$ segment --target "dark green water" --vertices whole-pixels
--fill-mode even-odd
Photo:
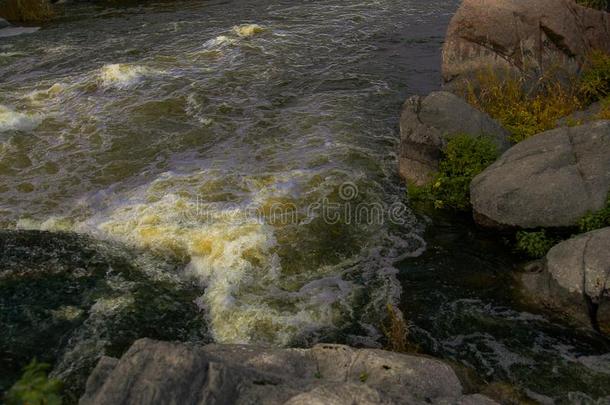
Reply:
[[[16,371],[34,355],[56,364],[56,374],[73,381],[76,393],[91,364],[103,353],[116,355],[141,335],[169,339],[307,346],[317,341],[338,341],[356,345],[380,345],[383,341],[380,325],[387,303],[399,304],[414,324],[413,337],[427,352],[462,362],[486,379],[508,381],[546,395],[564,397],[579,390],[595,397],[609,394],[607,360],[572,360],[608,352],[602,341],[526,313],[503,290],[512,258],[465,229],[441,225],[424,237],[427,221],[407,207],[406,192],[396,175],[397,124],[400,105],[408,95],[428,92],[438,87],[441,39],[458,1],[387,0],[346,2],[332,1],[167,2],[120,8],[72,5],[65,16],[34,34],[0,39],[0,228],[12,230],[70,231],[79,235],[7,234],[0,277],[1,323],[9,332],[2,339],[3,388],[15,379]],[[380,207],[383,221],[364,221],[355,210],[361,205],[369,215]],[[329,217],[319,206],[338,205],[340,217]],[[570,384],[550,384],[548,376],[570,378]],[[507,343],[507,330],[523,337]]]

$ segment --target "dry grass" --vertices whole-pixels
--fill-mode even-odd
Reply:
[[[387,349],[396,352],[404,353],[410,351],[411,346],[408,342],[409,329],[401,312],[391,304],[387,303],[387,325],[384,329],[388,345]]]
[[[542,79],[535,88],[528,90],[524,80],[510,75],[511,74],[500,75],[491,70],[479,72],[476,77],[476,83],[469,83],[466,90],[466,97],[469,103],[493,117],[511,132],[511,141],[518,142],[539,133],[553,128],[557,125],[557,120],[583,107],[574,86],[565,86],[558,82]]]
[[[50,20],[54,15],[53,5],[47,0],[0,0],[0,16],[10,21],[19,22],[42,22]]]

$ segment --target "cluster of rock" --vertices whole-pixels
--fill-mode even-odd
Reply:
[[[448,92],[436,92],[424,97],[411,97],[403,106],[400,123],[401,137],[399,156],[399,170],[402,177],[412,184],[421,185],[428,183],[437,168],[446,142],[457,133],[491,137],[502,153],[501,158],[472,180],[470,191],[475,221],[480,225],[500,229],[573,228],[585,214],[604,208],[610,188],[610,121],[595,120],[592,112],[599,108],[598,104],[559,123],[558,128],[539,134],[511,147],[508,141],[508,132],[489,116],[473,108],[464,100]],[[547,71],[560,68],[572,75],[581,68],[585,55],[595,48],[610,53],[610,13],[580,6],[571,0],[542,0],[534,2],[515,0],[465,0],[451,22],[443,52],[443,76],[449,90],[482,69],[516,72],[526,77],[538,78]],[[555,246],[538,268],[541,272],[523,275],[525,290],[537,301],[580,319],[590,320],[595,328],[610,331],[610,227],[598,231],[581,235]],[[574,127],[566,125],[575,122],[585,123]]]
[[[455,373],[447,364],[434,359],[370,349],[354,349],[344,345],[321,344],[309,349],[277,349],[238,345],[214,345],[200,346],[183,343],[171,343],[141,338],[119,359],[103,357],[89,378],[86,391],[79,401],[80,405],[161,404],[284,404],[301,405],[332,404],[337,405],[366,404],[431,404],[492,405],[494,401],[480,394],[464,395],[462,386]]]

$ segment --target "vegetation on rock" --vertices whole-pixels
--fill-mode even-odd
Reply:
[[[610,55],[600,51],[594,51],[589,56],[583,68],[583,70],[578,82],[578,91],[583,102],[590,103],[600,100],[604,100],[610,96]]]
[[[474,82],[469,83],[465,91],[468,102],[498,120],[512,135],[510,140],[516,143],[537,134],[556,127],[558,120],[594,102],[602,100],[604,105],[598,119],[610,119],[610,55],[600,51],[593,51],[588,57],[580,77],[574,79],[568,84],[542,77],[536,86],[526,86],[526,79],[508,73],[501,75],[491,70],[482,71],[477,74]]]
[[[484,136],[476,137],[466,134],[458,134],[449,140],[444,150],[444,155],[439,166],[439,170],[430,185],[419,187],[411,186],[409,190],[410,197],[418,201],[429,201],[437,208],[449,208],[464,210],[470,208],[470,181],[498,158],[499,154],[495,145],[492,140]]]
[[[501,75],[491,70],[487,70],[478,73],[475,80],[476,85],[470,82],[466,90],[467,102],[490,115],[511,132],[511,141],[517,143],[534,135],[556,127],[557,120],[577,110],[582,107],[582,103],[574,90],[556,81],[541,79],[537,87],[528,91],[524,78],[519,78],[510,74]]]
[[[594,8],[600,10],[608,10],[610,6],[610,4],[608,0],[577,0],[577,3],[587,7]]]
[[[539,231],[521,231],[516,234],[516,246],[517,250],[532,258],[543,258],[546,254],[557,241],[554,239],[548,236],[545,230],[541,230]]]
[[[24,372],[22,376],[11,388],[6,394],[4,399],[7,405],[62,405],[62,400],[60,394],[62,388],[62,384],[60,380],[48,378],[46,370],[51,366],[44,363],[39,363],[34,359],[24,368]]]
[[[610,226],[610,193],[607,199],[606,204],[603,208],[595,212],[591,212],[585,215],[579,222],[579,231],[582,233],[588,232]]]

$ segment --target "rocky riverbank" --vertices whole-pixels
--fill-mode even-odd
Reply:
[[[503,120],[511,125],[505,128],[485,112],[475,108],[460,97],[466,90],[470,99],[477,91],[483,95],[488,90],[480,74],[504,76],[526,89],[521,98],[531,97],[525,93],[549,92],[550,86],[541,91],[535,83],[554,80],[553,88],[563,91],[567,79],[577,83],[579,75],[586,76],[591,64],[586,59],[593,54],[610,59],[610,13],[581,6],[570,0],[548,0],[530,3],[508,0],[465,0],[451,22],[443,51],[443,75],[447,91],[409,99],[403,107],[401,118],[400,174],[410,184],[420,187],[442,188],[444,179],[437,176],[448,143],[458,135],[469,135],[473,140],[488,139],[502,156],[480,173],[461,174],[471,176],[469,199],[475,221],[481,226],[496,229],[504,235],[518,231],[535,232],[530,244],[537,244],[537,251],[544,252],[552,242],[542,238],[548,232],[574,237],[553,247],[537,265],[530,264],[522,277],[524,294],[532,300],[605,333],[610,331],[608,314],[610,285],[610,245],[607,208],[610,185],[610,123],[600,111],[608,102],[609,72],[596,72],[597,81],[592,86],[601,101],[580,112],[556,120],[556,128],[543,132],[516,136],[514,130],[520,126],[518,113]],[[587,216],[595,218],[594,232],[580,234]],[[571,99],[578,104],[583,97],[575,90]],[[545,98],[538,95],[538,104],[544,109]],[[514,144],[515,138],[526,139]]]
[[[277,349],[238,345],[218,345],[198,346],[181,343],[170,343],[143,339],[138,341],[119,359],[103,357],[88,380],[86,392],[80,401],[80,405],[151,404],[290,404],[294,405],[337,404],[417,404],[421,403],[473,405],[496,404],[491,399],[477,394],[465,395],[463,388],[455,373],[447,364],[435,359],[370,349],[354,349],[344,345],[320,344],[310,349]]]

